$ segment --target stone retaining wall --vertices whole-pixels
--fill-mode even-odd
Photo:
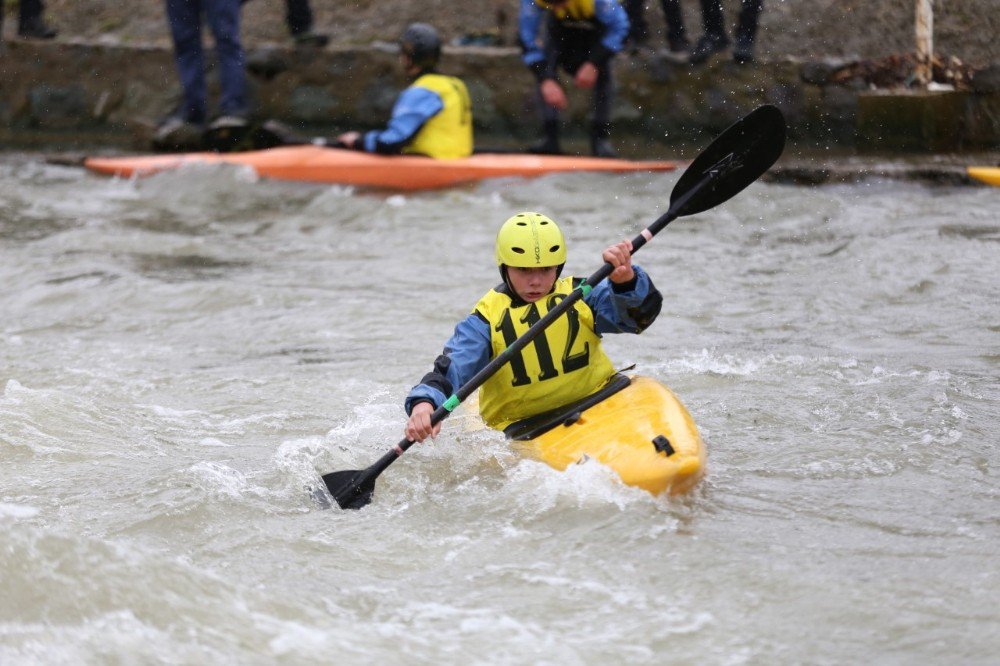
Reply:
[[[701,132],[715,134],[752,107],[764,102],[778,105],[787,115],[793,140],[874,150],[994,150],[1000,147],[1000,77],[997,66],[977,72],[972,91],[931,94],[927,103],[919,93],[874,93],[861,81],[840,82],[834,75],[846,63],[785,60],[742,66],[721,59],[703,68],[677,64],[651,54],[616,58],[618,94],[614,115],[615,140],[624,153],[647,154],[658,144],[702,141]],[[6,147],[108,145],[145,151],[156,122],[180,97],[171,51],[165,48],[14,41],[5,45],[0,60],[0,144]],[[393,101],[404,84],[395,52],[375,46],[318,50],[271,47],[248,52],[251,100],[256,118],[277,118],[317,134],[379,126],[388,115]],[[490,48],[447,48],[440,70],[463,77],[473,98],[478,144],[524,143],[538,135],[538,121],[533,102],[533,81],[514,49]],[[586,136],[589,95],[574,90],[566,117],[569,138]]]

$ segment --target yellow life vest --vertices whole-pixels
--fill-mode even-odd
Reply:
[[[614,373],[613,365],[602,349],[600,337],[595,332],[594,313],[582,298],[481,386],[479,400],[480,414],[489,426],[502,430],[512,423],[567,404],[587,396],[601,388]],[[573,290],[573,278],[565,277],[557,280],[552,293],[534,303],[514,306],[511,297],[494,289],[484,296],[474,309],[490,323],[492,356],[496,357]]]
[[[413,140],[403,149],[404,153],[424,155],[440,159],[467,157],[473,153],[473,137],[471,103],[465,84],[459,78],[430,73],[420,76],[410,87],[419,87],[435,92],[442,98],[443,110],[429,119],[417,133]]]
[[[535,0],[535,3],[541,7],[548,10],[560,21],[565,20],[567,17],[574,20],[586,20],[595,18],[596,13],[595,8],[595,0],[570,0],[564,5],[557,7],[547,4],[541,0]]]

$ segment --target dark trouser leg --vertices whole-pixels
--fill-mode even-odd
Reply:
[[[21,0],[19,7],[19,30],[22,31],[31,25],[31,23],[41,18],[44,8],[41,0]]]
[[[701,0],[704,33],[690,53],[689,63],[698,64],[705,62],[714,54],[728,47],[729,43],[724,26],[724,19],[720,0]]]
[[[763,0],[743,0],[736,30],[736,38],[737,44],[745,45],[748,47],[752,45],[757,31],[759,15],[762,10]]]
[[[611,61],[599,69],[598,77],[593,92],[593,109],[594,113],[593,120],[595,124],[610,124],[611,110],[615,90],[613,78],[611,70]]]
[[[642,44],[648,39],[648,26],[645,19],[645,4],[646,0],[624,0],[623,4],[629,20],[630,27],[627,39],[634,45]]]
[[[41,0],[21,0],[19,8],[19,14],[18,33],[23,37],[38,39],[52,39],[57,35],[57,31],[46,25],[42,17],[44,7]]]
[[[308,0],[286,0],[286,20],[289,31],[292,36],[310,32],[313,26],[313,15]]]
[[[537,102],[540,106],[543,123],[547,123],[550,121],[554,121],[558,122],[559,118],[559,110],[545,103],[541,93],[540,84],[536,90],[536,96]]]
[[[762,7],[762,0],[743,0],[736,31],[735,44],[733,51],[733,58],[736,63],[743,64],[753,62],[753,43],[757,27],[758,17]]]
[[[684,24],[683,15],[680,4],[680,0],[661,0],[661,5],[666,25],[666,37],[668,45],[672,50],[685,50],[689,45]]]
[[[592,152],[595,156],[608,157],[615,157],[615,152],[608,140],[610,136],[611,126],[610,119],[614,93],[614,83],[611,71],[611,63],[609,62],[600,70],[593,94],[593,107],[594,113],[591,134],[591,142]]]
[[[537,102],[540,106],[543,124],[543,140],[529,149],[529,152],[541,154],[557,154],[561,153],[559,137],[559,111],[555,108],[545,103],[541,96],[540,87],[536,94],[537,98]]]
[[[701,5],[704,31],[705,35],[716,39],[722,42],[728,42],[725,31],[721,0],[701,0]]]
[[[238,0],[205,0],[206,14],[215,42],[219,72],[219,79],[221,91],[220,110],[222,114],[244,116],[247,112],[244,58],[239,36],[239,14],[240,4]]]
[[[206,114],[206,90],[204,72],[204,61],[201,38],[201,0],[167,0],[167,14],[174,46],[175,61],[184,94],[184,100],[180,110],[181,116],[188,121],[198,123],[204,122]]]

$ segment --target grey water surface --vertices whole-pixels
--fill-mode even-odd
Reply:
[[[156,663],[645,664],[995,664],[1000,650],[1000,380],[1000,190],[880,182],[809,188],[756,183],[728,204],[670,225],[637,255],[666,296],[663,314],[644,335],[607,338],[611,358],[669,384],[689,407],[709,447],[709,474],[690,496],[666,499],[621,486],[608,471],[590,462],[561,473],[527,459],[460,410],[435,442],[415,447],[379,478],[374,503],[360,512],[323,509],[309,492],[326,471],[368,467],[402,436],[402,397],[429,367],[455,323],[498,278],[491,254],[495,229],[520,210],[542,210],[561,222],[570,242],[569,274],[590,275],[605,244],[636,233],[665,210],[678,174],[576,175],[497,181],[439,192],[395,196],[328,186],[260,181],[238,167],[194,167],[141,180],[115,180],[13,154],[0,166],[0,664]]]

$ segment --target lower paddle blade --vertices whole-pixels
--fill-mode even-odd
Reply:
[[[374,492],[375,477],[366,474],[366,470],[346,470],[323,475],[323,479],[329,492],[342,509],[359,509],[370,503]]]
[[[729,199],[755,181],[774,164],[784,149],[786,134],[785,118],[779,109],[771,105],[764,105],[756,109],[732,125],[709,145],[686,170],[675,186],[671,195],[671,207],[686,196],[690,195],[675,212],[678,217],[695,214],[716,206]]]

